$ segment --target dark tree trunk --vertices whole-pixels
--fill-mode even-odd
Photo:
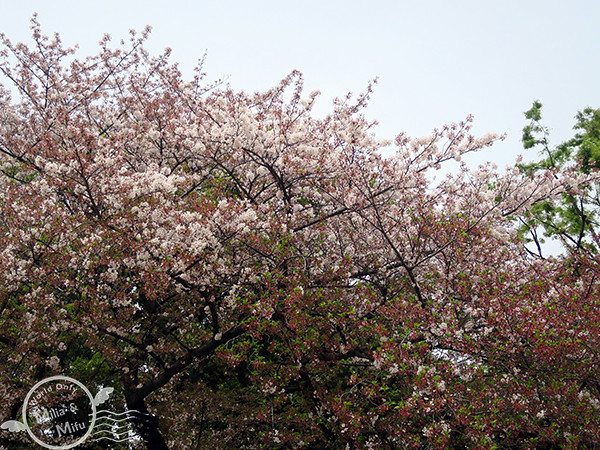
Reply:
[[[148,412],[144,399],[140,397],[138,391],[126,391],[125,396],[128,409],[139,412],[141,414],[133,414],[130,419],[139,435],[143,438],[148,450],[170,450],[161,434],[158,425],[159,419]]]

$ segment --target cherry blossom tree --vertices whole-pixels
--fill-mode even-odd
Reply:
[[[436,183],[430,177],[446,162],[488,147],[500,136],[470,136],[471,117],[416,140],[400,134],[393,144],[375,140],[372,124],[361,115],[370,94],[336,100],[331,113],[320,119],[311,111],[319,93],[303,94],[301,74],[294,72],[269,91],[252,95],[205,82],[200,67],[188,82],[168,55],[150,56],[143,46],[149,30],[115,46],[103,36],[98,55],[80,59],[56,37],[47,38],[34,18],[32,47],[3,38],[0,69],[10,90],[0,91],[0,379],[0,421],[16,418],[28,389],[46,375],[64,374],[91,385],[115,387],[114,406],[151,414],[152,420],[135,422],[136,438],[150,448],[391,448],[590,447],[600,439],[600,365],[599,264],[597,255],[576,253],[567,257],[543,259],[528,253],[519,237],[517,219],[538,202],[551,201],[594,180],[594,174],[560,166],[530,175],[515,167],[500,171],[491,163],[471,170],[465,165]],[[2,434],[3,441],[17,447],[24,436]],[[380,150],[392,144],[396,150],[387,157]]]

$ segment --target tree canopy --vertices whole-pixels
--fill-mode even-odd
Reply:
[[[465,165],[435,185],[427,176],[448,161],[493,145],[498,135],[470,136],[471,117],[415,140],[399,134],[393,155],[384,157],[369,122],[361,114],[370,93],[336,100],[330,114],[319,119],[311,112],[319,93],[304,94],[301,75],[295,71],[268,92],[249,94],[204,81],[201,68],[187,81],[166,54],[152,56],[142,47],[148,31],[114,47],[105,35],[98,54],[81,60],[58,37],[46,38],[34,19],[32,47],[2,39],[0,71],[13,88],[0,91],[0,385],[0,422],[19,418],[23,399],[33,384],[50,375],[68,375],[90,386],[114,386],[111,408],[151,414],[152,420],[134,420],[135,434],[126,445],[153,448],[443,448],[592,447],[600,438],[600,293],[598,256],[591,252],[568,252],[564,257],[542,258],[527,253],[518,225],[536,205],[555,205],[596,181],[596,153],[581,143],[583,158],[575,164],[546,164],[529,171],[517,166],[501,172],[491,163],[471,170]],[[29,449],[28,436],[3,430],[0,442]]]

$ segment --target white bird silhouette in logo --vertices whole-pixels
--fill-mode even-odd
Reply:
[[[108,388],[104,388],[99,391],[96,395],[93,401],[94,406],[98,406],[103,403],[109,399],[109,395],[114,391],[114,388],[110,387]]]
[[[1,425],[2,430],[3,429],[7,429],[11,432],[17,432],[26,430],[26,427],[22,422],[14,420],[10,420],[5,422]]]

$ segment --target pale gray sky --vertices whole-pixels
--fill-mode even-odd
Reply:
[[[508,133],[508,139],[471,161],[491,160],[502,166],[512,162],[521,149],[520,131],[524,124],[523,113],[536,98],[544,103],[545,121],[553,130],[552,138],[556,144],[570,137],[576,111],[588,106],[600,108],[600,0],[455,0],[368,0],[304,0],[291,2],[283,0],[154,1],[101,0],[3,1],[0,30],[14,41],[27,41],[30,35],[29,20],[35,11],[47,35],[58,30],[66,44],[80,43],[82,57],[95,50],[97,42],[105,32],[111,33],[116,43],[127,36],[130,27],[141,31],[148,23],[154,28],[147,48],[157,53],[167,46],[173,48],[173,59],[189,71],[206,50],[208,79],[226,77],[233,88],[250,91],[263,90],[274,85],[294,68],[303,72],[307,91],[322,90],[319,111],[326,112],[333,97],[362,91],[370,79],[380,77],[366,115],[379,121],[378,138],[392,138],[402,130],[416,138],[445,123],[461,121],[469,114],[475,115],[475,133],[482,134],[488,131]]]

